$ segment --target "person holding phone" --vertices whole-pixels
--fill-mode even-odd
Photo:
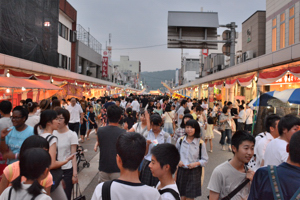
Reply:
[[[58,117],[59,122],[58,129],[53,132],[53,135],[57,137],[59,142],[58,142],[57,146],[58,150],[58,154],[57,158],[59,162],[64,160],[71,155],[75,155],[77,151],[78,140],[76,132],[72,131],[68,128],[68,123],[70,118],[70,114],[68,110],[61,108],[57,108],[54,110],[56,110]],[[63,179],[65,183],[65,187],[64,190],[66,194],[68,200],[70,200],[73,187],[73,183],[74,184],[78,183],[77,171],[77,167],[76,156],[74,156],[73,159],[68,162],[64,165],[62,166],[63,174]]]

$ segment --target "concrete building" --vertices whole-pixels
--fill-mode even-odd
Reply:
[[[255,13],[242,23],[242,49],[243,55],[242,62],[265,54],[266,30],[266,11],[256,11]]]
[[[129,59],[129,56],[120,56],[120,61],[113,61],[112,64],[115,68],[116,67],[118,71],[124,74],[126,78],[125,77],[124,83],[130,85],[131,87],[138,88],[139,86],[139,80],[141,69],[141,62],[139,61],[133,61]]]
[[[58,46],[57,50],[58,54],[58,67],[69,70],[75,72],[76,72],[75,66],[76,60],[76,33],[77,15],[77,11],[65,0],[60,0],[59,3],[59,12],[58,33]]]
[[[223,100],[233,102],[237,99],[248,101],[255,98],[259,92],[277,91],[281,91],[300,87],[300,53],[299,30],[300,0],[289,0],[285,1],[277,0],[266,0],[266,12],[258,11],[243,22],[242,27],[243,32],[242,41],[241,51],[237,51],[237,60],[236,65],[203,77],[202,78],[175,88],[175,91],[194,97],[203,98],[208,98],[211,103],[216,98]],[[244,59],[246,54],[249,50],[248,59]],[[264,20],[265,22],[265,35],[264,32]],[[264,48],[262,44],[265,44]]]
[[[102,63],[102,57],[101,53],[102,47],[101,43],[96,40],[93,36],[80,25],[78,23],[77,28],[77,71],[78,73],[97,78],[106,79],[102,77],[101,69]]]

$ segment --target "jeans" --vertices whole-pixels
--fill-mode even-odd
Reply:
[[[68,200],[71,200],[71,195],[73,187],[72,179],[73,173],[73,168],[69,169],[67,169],[63,170],[63,179],[65,183],[65,188],[64,190],[66,194]]]
[[[225,143],[225,139],[227,135],[227,144],[231,144],[232,132],[232,130],[230,129],[225,129],[225,130],[222,134],[221,140],[220,143],[222,145],[226,144]]]
[[[79,130],[79,122],[75,123],[68,123],[69,129],[77,133],[78,136]]]

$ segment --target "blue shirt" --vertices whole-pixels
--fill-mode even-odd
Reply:
[[[284,162],[277,167],[277,171],[279,182],[280,183],[283,195],[283,199],[291,199],[294,194],[298,189],[300,186],[300,167],[297,167]],[[274,199],[272,188],[268,173],[268,168],[266,167],[262,167],[257,170],[252,181],[250,193],[248,197],[248,200]]]
[[[27,125],[27,128],[24,130],[20,132],[16,130],[14,126],[10,128],[12,129],[9,133],[5,138],[5,141],[9,148],[14,154],[18,153],[19,155],[20,149],[21,147],[25,139],[26,139],[30,136],[34,134],[34,130],[33,127]],[[16,159],[12,159],[14,160],[8,160],[8,163],[6,164],[10,164],[18,160]]]
[[[184,168],[188,168],[187,165],[188,165],[195,162],[200,162],[201,166],[204,167],[208,161],[208,155],[206,150],[205,143],[202,143],[201,148],[201,158],[199,158],[199,152],[200,142],[200,138],[194,138],[192,142],[191,143],[187,142],[186,137],[185,135],[180,146],[180,138],[177,140],[176,147],[178,150],[180,154],[180,159],[183,163],[184,164]]]

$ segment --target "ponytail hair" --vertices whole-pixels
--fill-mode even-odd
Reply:
[[[132,118],[133,114],[132,108],[128,107],[126,110],[126,112],[128,115],[128,117]]]
[[[38,127],[42,128],[40,129],[45,129],[48,122],[52,122],[53,120],[57,118],[57,112],[53,110],[45,110],[41,112],[40,119],[39,123],[34,126],[34,134],[37,135],[38,135]]]
[[[41,193],[43,187],[39,184],[38,180],[45,171],[50,166],[51,162],[51,158],[48,152],[41,148],[31,148],[22,153],[19,164],[20,166],[20,176],[13,181],[12,180],[12,185],[13,189],[17,191],[21,188],[21,178],[22,176],[26,177],[27,180],[34,180],[33,184],[27,189],[28,193],[32,195],[33,199]]]

